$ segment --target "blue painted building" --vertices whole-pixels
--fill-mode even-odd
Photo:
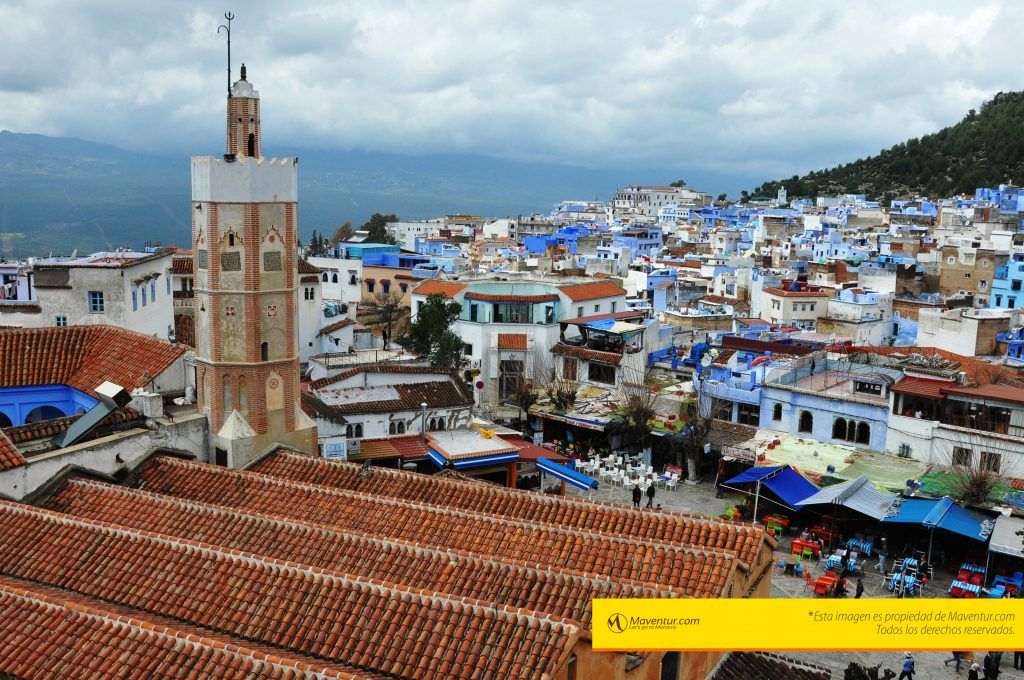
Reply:
[[[991,287],[990,306],[995,308],[1012,309],[1024,306],[1024,253],[1014,251],[1006,265],[995,270]]]
[[[6,427],[84,413],[98,403],[97,399],[66,385],[43,385],[43,386],[0,387],[0,427]]]

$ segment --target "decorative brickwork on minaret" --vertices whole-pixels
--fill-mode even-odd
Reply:
[[[315,443],[313,423],[298,409],[300,376],[295,304],[297,280],[297,158],[264,159],[260,154],[259,94],[247,80],[244,64],[240,79],[232,86],[227,105],[227,152],[223,158],[193,157],[193,203],[192,220],[195,284],[197,391],[200,406],[208,415],[215,454],[225,465],[240,466],[276,442],[310,451]]]

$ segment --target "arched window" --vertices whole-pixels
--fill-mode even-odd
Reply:
[[[848,423],[847,431],[846,440],[851,442],[855,441],[856,437],[857,426],[855,421],[851,420]]]
[[[776,403],[773,407],[773,421],[782,421],[782,414],[783,410],[782,408],[782,404]]]
[[[436,421],[433,417],[429,421],[428,426],[428,430],[431,431],[436,431]]]
[[[861,422],[857,424],[856,442],[858,443],[866,445],[870,443],[870,426],[865,422]]]
[[[802,433],[811,433],[813,430],[813,415],[808,411],[801,411],[799,416],[798,431]]]
[[[261,361],[267,361],[269,357],[269,347],[268,343],[264,341],[260,344],[261,357]]]
[[[349,285],[357,285],[358,282],[357,277],[355,273],[350,273],[349,278]]]
[[[847,421],[842,418],[837,418],[834,422],[832,434],[832,438],[837,439],[846,439],[847,433]]]
[[[228,414],[233,408],[231,381],[230,376],[224,376],[223,380],[222,395],[223,399],[222,404],[223,413]]]
[[[0,411],[0,428],[11,427],[13,423],[9,417],[4,413]]]
[[[332,284],[333,283],[338,283],[339,281],[337,272],[334,272],[331,277]]]
[[[357,423],[354,428],[354,438],[363,438],[363,428],[361,423]]]
[[[397,433],[400,434],[405,434],[406,429],[405,426],[404,421],[398,421],[397,429]]]
[[[242,415],[248,417],[248,393],[247,384],[245,376],[239,376],[238,381],[238,391],[239,395],[238,402],[238,409]]]
[[[235,246],[235,236],[233,232],[229,232],[228,235],[228,243],[229,247],[231,247]]]
[[[367,283],[367,290],[369,293],[373,293],[375,289],[375,281],[373,280],[368,280]]]
[[[391,284],[390,280],[386,279],[382,279],[381,283],[383,295],[388,295],[390,292]]]
[[[408,285],[404,283],[400,283],[399,286],[401,293],[404,294],[406,293],[408,289]]]
[[[25,418],[25,423],[35,423],[64,417],[66,414],[60,409],[51,405],[44,405],[35,408],[29,412]]]
[[[351,424],[347,425],[346,424],[345,433],[346,438],[352,438],[353,436],[353,428]]]
[[[446,426],[445,420],[443,417],[439,417],[438,419],[437,417],[437,430],[442,431],[444,431]]]
[[[250,157],[256,157],[255,142],[255,137],[254,133],[249,133],[248,138],[248,151],[247,155]]]
[[[328,274],[325,270],[322,275],[322,281],[324,282],[328,282],[329,279]]]
[[[389,425],[389,434],[391,435],[395,435],[396,433],[397,428],[396,427],[396,423],[392,421]]]

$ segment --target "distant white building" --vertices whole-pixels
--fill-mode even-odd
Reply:
[[[164,339],[172,338],[174,331],[174,316],[172,290],[172,251],[144,252],[120,250],[108,252],[100,252],[84,257],[37,260],[30,269],[38,306],[0,305],[0,325],[29,328],[37,327],[105,324]]]
[[[677,210],[683,207],[699,207],[708,205],[712,202],[710,194],[683,187],[656,186],[644,185],[629,185],[615,194],[613,205],[618,210],[634,210],[649,217],[657,218],[661,209],[671,204],[675,206]]]

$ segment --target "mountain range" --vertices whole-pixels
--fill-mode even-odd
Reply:
[[[1024,185],[1024,92],[997,93],[977,111],[972,108],[960,122],[935,133],[912,139],[883,150],[877,155],[787,179],[765,182],[751,193],[755,196],[774,196],[783,185],[791,198],[850,193],[867,195],[887,203],[890,199],[921,196],[940,197],[963,193],[973,193],[977,188],[1005,183]]]
[[[80,253],[126,246],[140,247],[147,242],[188,246],[190,238],[190,164],[188,156],[151,155],[84,140],[0,131],[0,257]],[[630,182],[666,183],[681,176],[678,170],[641,169],[602,170],[552,164],[519,162],[468,154],[401,155],[380,152],[291,149],[264,150],[267,157],[299,156],[300,237],[307,239],[314,229],[329,234],[346,219],[359,226],[375,212],[396,214],[403,219],[421,219],[454,213],[502,216],[549,212],[554,203],[567,199],[610,199],[616,189]],[[734,179],[706,175],[688,178],[694,186],[738,184]]]

